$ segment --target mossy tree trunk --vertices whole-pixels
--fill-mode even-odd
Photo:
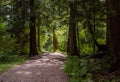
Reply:
[[[77,13],[77,8],[76,1],[75,0],[73,1],[69,1],[70,11],[70,18],[69,22],[70,20],[69,25],[69,31],[68,38],[67,51],[68,54],[74,56],[79,56],[79,52],[77,44],[77,36],[76,38],[77,34],[76,36],[77,32],[77,15],[76,11]]]

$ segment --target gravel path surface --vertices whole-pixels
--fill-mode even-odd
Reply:
[[[62,66],[64,62],[64,55],[63,55],[59,53],[45,53],[41,56],[37,57],[37,59],[32,59],[28,61],[21,65],[17,66],[14,68],[0,75],[0,82],[68,82],[67,77],[64,73],[62,67]]]

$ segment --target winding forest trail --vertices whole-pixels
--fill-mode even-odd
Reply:
[[[37,59],[32,59],[28,61],[21,65],[17,66],[14,68],[0,75],[0,82],[68,82],[67,77],[63,71],[62,66],[64,62],[64,55],[63,55],[59,53],[45,53],[41,56],[37,57]]]

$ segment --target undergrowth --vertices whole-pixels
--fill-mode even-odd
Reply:
[[[9,54],[0,54],[0,73],[1,73],[7,70],[16,65],[23,63],[26,59],[26,58],[21,56]]]
[[[66,73],[69,78],[69,82],[114,82],[118,82],[118,79],[112,78],[110,81],[108,77],[108,79],[106,79],[103,77],[102,77],[96,81],[95,80],[95,79],[94,75],[97,74],[101,73],[101,72],[105,73],[104,72],[109,69],[110,65],[108,64],[109,62],[105,59],[107,58],[95,58],[97,59],[93,58],[82,58],[82,59],[78,57],[73,57],[69,56],[65,62],[64,69]]]

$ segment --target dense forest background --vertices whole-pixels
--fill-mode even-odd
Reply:
[[[67,55],[68,55],[68,60],[66,63],[66,71],[71,78],[73,78],[71,82],[79,82],[80,78],[78,80],[78,77],[84,78],[90,76],[88,72],[93,72],[93,70],[97,71],[103,69],[101,70],[112,72],[116,71],[120,69],[120,52],[119,48],[120,44],[120,38],[119,34],[120,30],[120,1],[118,0],[0,0],[0,61],[2,66],[4,63],[18,61],[23,61],[28,57],[36,56],[37,55],[42,53],[43,52],[61,52]],[[81,67],[77,66],[77,64],[83,65]],[[71,64],[76,66],[71,67]],[[71,70],[76,69],[76,72]],[[91,67],[90,64],[87,62],[91,62]],[[3,69],[6,68],[3,65]],[[75,72],[75,75],[72,73]],[[116,82],[118,81],[114,81],[112,82]],[[82,70],[81,74],[81,71],[78,70]],[[93,69],[91,68],[94,67]]]

